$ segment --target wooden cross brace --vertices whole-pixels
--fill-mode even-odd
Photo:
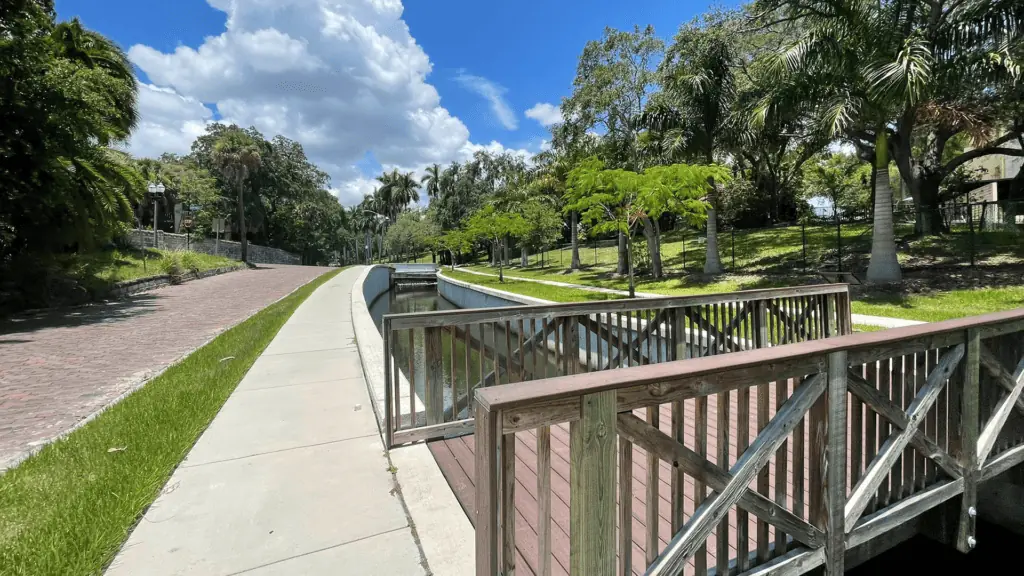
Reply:
[[[664,576],[680,573],[688,560],[704,545],[709,534],[726,516],[730,508],[741,500],[749,491],[748,486],[758,471],[766,465],[795,427],[825,390],[828,378],[820,373],[807,378],[778,410],[775,416],[756,438],[728,472],[733,478],[701,504],[647,571],[647,576]],[[748,509],[756,514],[756,510]]]
[[[982,344],[980,356],[980,362],[1007,393],[999,403],[986,423],[978,437],[977,458],[979,465],[984,465],[1012,409],[1024,410],[1021,395],[1024,390],[1024,357],[1020,360],[1013,374],[1009,374],[992,352]]]
[[[943,355],[928,377],[926,382],[909,406],[902,422],[894,421],[902,419],[894,412],[903,412],[894,406],[890,406],[888,412],[896,419],[891,422],[899,428],[901,423],[903,430],[889,436],[879,450],[875,458],[853,489],[845,508],[845,531],[849,534],[870,502],[882,481],[886,478],[896,460],[918,432],[918,427],[924,420],[927,413],[937,400],[942,389],[963,356],[965,347],[961,344]],[[864,389],[854,390],[859,385],[853,383],[848,375],[848,388],[863,399],[874,408],[875,403],[884,410],[888,401],[882,403],[880,398],[873,398]],[[864,388],[874,389],[869,383],[865,383]]]

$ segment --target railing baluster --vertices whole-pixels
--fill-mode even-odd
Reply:
[[[619,473],[618,477],[619,487],[618,495],[619,511],[619,534],[618,543],[619,565],[618,573],[622,576],[632,576],[632,524],[633,478],[633,444],[624,438],[619,437]]]
[[[472,403],[472,399],[470,363],[471,350],[470,341],[470,335],[471,325],[467,324],[464,327],[463,339],[464,357],[464,370],[467,413],[467,417],[473,414]]]
[[[449,373],[451,381],[452,421],[458,420],[458,404],[458,396],[456,358],[456,348],[457,338],[455,325],[448,328],[449,338],[449,349],[450,368]]]
[[[628,367],[628,360],[626,357],[626,346],[625,327],[622,313],[621,312],[617,314],[618,329],[617,333],[619,345],[618,350],[618,367]]]
[[[656,558],[660,550],[659,531],[659,483],[660,463],[658,455],[651,451],[647,451],[646,506],[646,518],[647,536],[645,548],[646,560],[648,565]],[[652,427],[659,428],[660,422],[660,408],[656,405],[647,408],[647,421]]]
[[[498,353],[497,340],[498,323],[489,323],[491,331],[491,341],[490,348],[492,356],[492,361],[491,365],[494,376],[494,385],[501,385],[500,370],[500,357]]]
[[[754,328],[757,348],[761,349],[769,346],[770,341],[770,324],[768,320],[768,307],[766,301],[758,301],[755,315]],[[769,423],[769,383],[763,383],[757,386],[757,431],[758,435]],[[763,520],[758,519],[756,525],[756,551],[758,563],[763,563],[769,560],[769,524]],[[769,469],[766,467],[757,473],[757,491],[765,497],[769,497],[770,483]]]
[[[415,402],[416,398],[415,387],[415,340],[414,329],[408,329],[409,338],[408,361],[409,369],[408,373],[409,387],[409,417],[410,427],[416,427],[416,411]]]
[[[518,321],[518,335],[519,365],[519,381],[526,381],[526,376],[525,352],[524,349],[525,342],[524,331],[524,322],[521,317]]]
[[[874,460],[877,453],[877,428],[878,420],[876,412],[868,406],[864,406],[864,451],[863,462],[865,467],[870,466]],[[879,388],[877,362],[873,361],[867,364],[866,369],[866,378],[870,386],[878,390]],[[877,492],[871,499],[870,503],[867,509],[869,513],[875,511],[877,504]],[[863,471],[859,470],[857,475],[858,479],[862,476]]]
[[[750,421],[750,387],[742,387],[737,392],[737,425],[736,429],[737,441],[737,454],[743,454],[749,446],[750,440],[750,431],[749,427]],[[736,507],[736,533],[737,571],[742,573],[750,569],[749,550],[749,517],[747,511],[740,507]]]
[[[505,342],[506,346],[505,351],[506,379],[508,383],[516,382],[513,378],[513,368],[512,363],[514,350],[511,347],[511,324],[509,321],[505,321]]]
[[[515,472],[516,466],[515,447],[516,443],[515,434],[502,434],[501,443],[501,476],[502,482],[501,515],[502,561],[503,569],[502,574],[511,575],[515,573],[516,556],[515,523],[516,514],[515,501]]]
[[[441,340],[441,328],[431,327],[424,330],[424,361],[425,365],[424,384],[424,400],[427,425],[440,424],[444,421],[443,400],[443,360]]]
[[[592,362],[592,346],[591,342],[592,338],[592,333],[590,328],[591,324],[590,325],[591,320],[590,316],[584,316],[585,323],[584,328],[585,354],[586,366],[584,371],[589,372],[593,370],[591,362]],[[594,338],[598,337],[595,333]]]
[[[797,423],[793,437],[793,464],[792,468],[793,480],[792,498],[793,504],[793,511],[799,518],[807,518],[804,514],[805,459],[805,452],[806,416]],[[797,388],[803,384],[798,380],[793,380],[794,394]]]
[[[539,576],[550,576],[551,572],[552,551],[551,536],[551,499],[552,495],[551,482],[551,434],[549,426],[542,426],[537,431],[537,482],[538,504],[538,556]]]
[[[556,318],[552,321],[553,343],[553,360],[556,376],[564,374],[564,350],[561,345],[561,318]]]
[[[708,396],[700,396],[695,399],[695,417],[694,421],[695,433],[695,452],[702,457],[707,457],[707,436],[708,402]],[[694,558],[696,574],[705,574],[707,570],[707,547],[705,542],[699,549]],[[707,495],[706,484],[695,477],[694,482],[695,487],[694,500],[695,510],[703,503]]]
[[[729,456],[729,432],[731,427],[730,416],[730,394],[727,390],[716,395],[717,415],[716,461],[719,467],[727,470],[731,468]],[[730,549],[729,544],[729,517],[727,513],[716,529],[716,574],[723,575],[729,574]]]
[[[776,453],[775,460],[775,500],[783,509],[787,509],[788,467],[788,440],[784,440]],[[784,405],[788,397],[788,380],[781,380],[775,382],[776,390],[776,413]],[[775,556],[784,554],[788,551],[787,536],[780,528],[776,527],[775,532]]]
[[[479,377],[477,387],[483,387],[485,383],[486,357],[484,323],[479,323],[478,326],[480,334],[479,343],[478,361]]]

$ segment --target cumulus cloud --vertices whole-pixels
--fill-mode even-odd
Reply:
[[[222,121],[255,126],[268,137],[278,134],[300,141],[311,159],[331,174],[333,190],[346,205],[356,202],[372,189],[372,180],[355,167],[369,150],[382,166],[414,169],[464,158],[470,144],[468,128],[441,105],[438,91],[425,80],[433,68],[427,55],[416,42],[402,18],[403,6],[399,0],[206,0],[215,8],[228,14],[226,29],[220,35],[207,37],[199,47],[180,46],[172,52],[162,52],[146,45],[131,46],[128,56],[148,77],[152,84],[142,86],[140,96],[141,123],[129,146],[136,155],[155,156],[165,151],[184,152],[217,112]],[[506,105],[498,115],[504,125],[515,125],[515,116]],[[500,86],[491,84],[497,101],[504,102]]]
[[[513,130],[518,129],[518,120],[515,113],[505,99],[504,95],[507,90],[503,87],[483,77],[467,74],[463,72],[456,76],[456,80],[466,88],[476,93],[488,101],[495,116],[506,129]]]
[[[558,106],[548,103],[537,103],[532,107],[525,111],[525,116],[534,119],[543,126],[547,127],[562,122],[562,117],[561,112]]]

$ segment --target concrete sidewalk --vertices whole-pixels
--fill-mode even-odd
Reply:
[[[113,575],[291,575],[296,574],[413,575],[428,573],[386,458],[362,374],[351,321],[351,289],[361,270],[355,268],[346,270],[317,290],[295,313],[256,362],[136,528],[106,574]]]

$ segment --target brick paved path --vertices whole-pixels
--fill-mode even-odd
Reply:
[[[0,472],[33,448],[66,431],[125,392],[240,321],[328,270],[327,268],[261,265],[259,269],[234,272],[143,293],[127,300],[72,309],[44,312],[0,322]]]

